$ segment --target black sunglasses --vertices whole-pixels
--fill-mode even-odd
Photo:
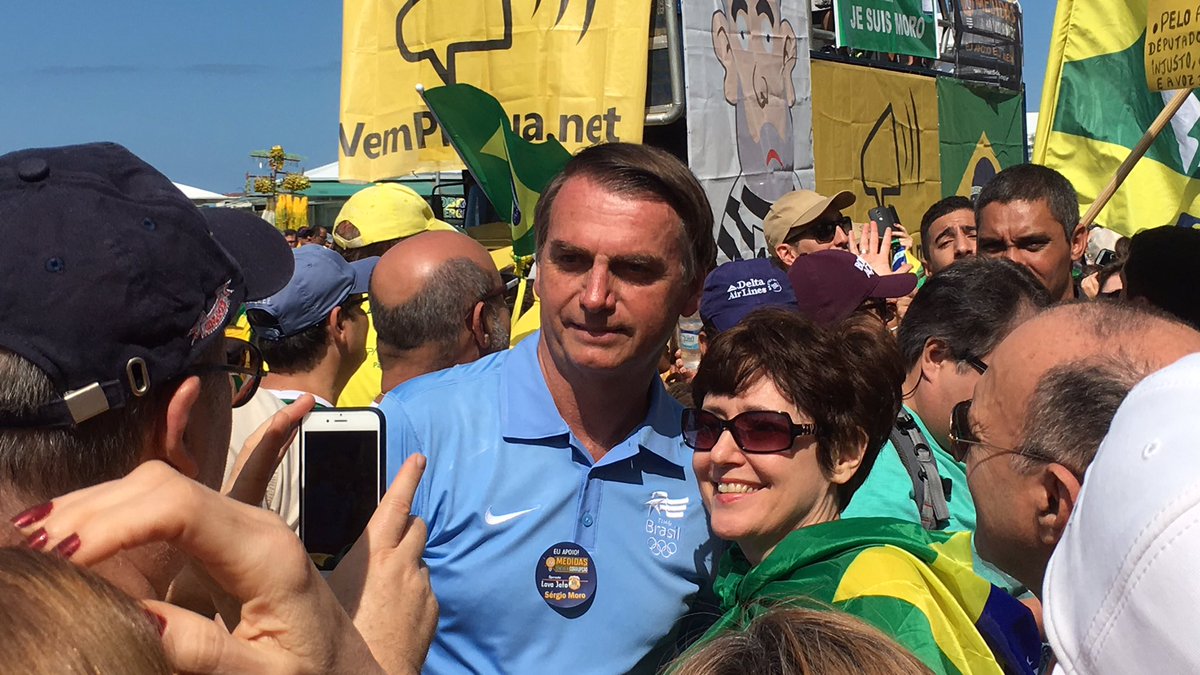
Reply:
[[[736,444],[746,453],[771,453],[789,450],[796,437],[815,434],[816,428],[814,424],[794,424],[787,413],[768,411],[746,411],[728,420],[723,420],[713,413],[697,408],[686,408],[682,414],[683,439],[686,445],[701,453],[712,450],[725,430],[729,430]]]
[[[258,349],[251,343],[233,338],[225,337],[224,341],[226,361],[224,364],[196,364],[186,369],[185,374],[196,375],[215,372],[228,373],[232,395],[232,407],[237,408],[247,403],[257,392],[263,373],[263,359]]]
[[[821,244],[829,243],[834,239],[839,228],[845,233],[849,233],[853,227],[851,218],[843,215],[838,218],[820,221],[814,223],[807,227],[800,229],[785,241],[785,243],[794,244],[801,239],[810,238]]]
[[[1000,454],[1017,455],[1037,461],[1049,464],[1058,464],[1065,467],[1078,477],[1083,474],[1048,456],[1031,448],[1019,450],[1007,448],[982,441],[970,428],[969,415],[973,401],[969,399],[955,405],[951,414],[951,425],[949,435],[951,443],[951,453],[959,462],[965,462],[972,445],[978,445],[991,448]]]
[[[967,364],[975,370],[981,375],[985,373],[988,367],[987,364],[977,357],[971,355],[967,355],[960,360]]]

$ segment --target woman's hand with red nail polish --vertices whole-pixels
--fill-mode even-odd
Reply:
[[[241,605],[241,621],[231,633],[210,619],[166,603],[145,601],[144,606],[164,620],[163,646],[176,671],[218,673],[279,672],[383,672],[360,634],[312,563],[299,539],[275,514],[231,500],[179,474],[163,462],[152,461],[142,464],[125,478],[80,490],[54,500],[54,507],[45,518],[18,529],[27,537],[80,565],[94,565],[121,551],[153,542],[167,542],[191,557]]]

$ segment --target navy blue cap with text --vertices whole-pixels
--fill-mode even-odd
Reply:
[[[770,261],[765,259],[753,259],[727,262],[717,267],[706,278],[700,306],[701,319],[712,329],[722,332],[732,327],[753,310],[766,306],[779,306],[796,309],[797,302],[787,276]]]

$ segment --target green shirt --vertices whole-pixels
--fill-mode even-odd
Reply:
[[[920,524],[921,516],[915,501],[912,478],[905,468],[893,443],[889,440],[883,447],[865,482],[854,494],[849,505],[841,513],[841,518],[889,517]],[[946,531],[975,532],[976,514],[966,477],[966,466],[939,445],[918,414],[906,405],[905,410],[910,413],[934,456],[940,477],[950,480],[951,486],[947,499],[950,515]],[[974,561],[975,572],[993,584],[1019,596],[1026,593],[1026,588],[976,555]]]

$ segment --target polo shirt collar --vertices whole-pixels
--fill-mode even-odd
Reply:
[[[537,349],[540,338],[540,330],[529,335],[511,349],[508,357],[503,365],[502,376],[503,395],[500,401],[501,434],[506,438],[537,440],[569,435],[569,428],[559,413],[543,376],[537,356]]]
[[[540,440],[569,435],[570,429],[559,413],[543,376],[537,356],[537,348],[540,337],[540,331],[528,336],[510,350],[509,356],[503,366],[502,388],[504,393],[500,401],[501,434],[506,438],[526,440]],[[647,415],[631,435],[635,445],[627,452],[614,454],[610,461],[620,459],[619,454],[636,453],[638,446],[676,465],[681,465],[681,405],[667,393],[661,380],[653,375],[649,384],[651,390]]]

